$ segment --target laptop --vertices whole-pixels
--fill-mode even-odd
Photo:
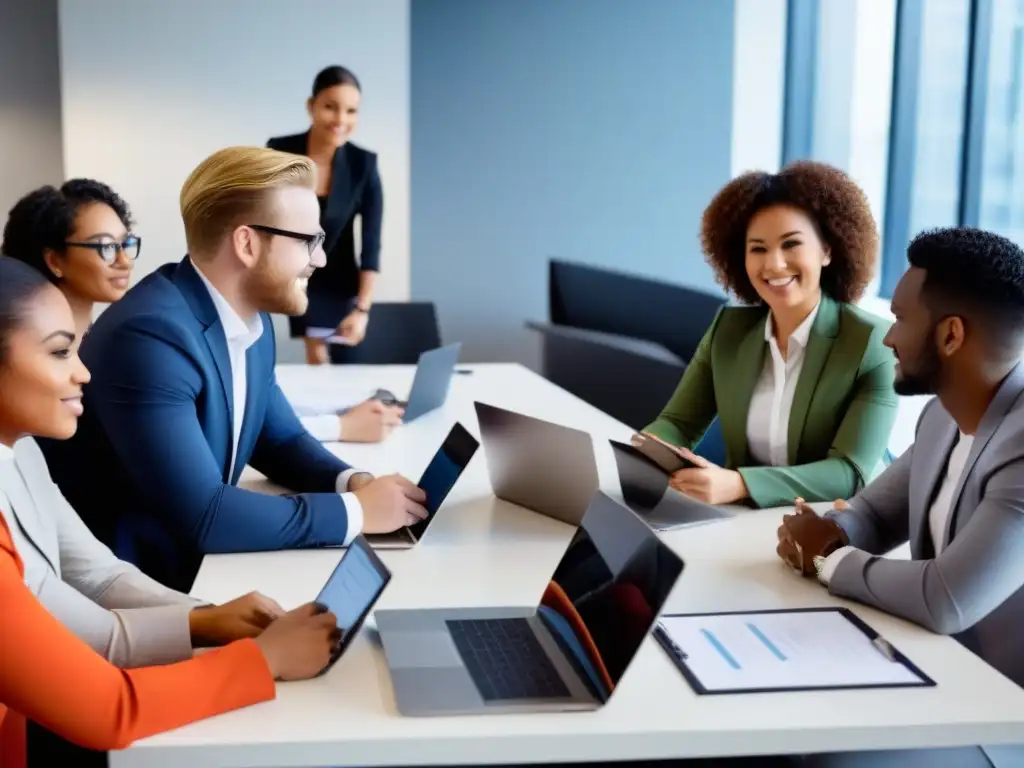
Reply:
[[[656,622],[684,564],[632,511],[603,494],[597,493],[538,604],[532,607],[378,610],[375,615],[400,713],[413,716],[595,710],[606,704]]]
[[[318,674],[323,675],[338,661],[359,631],[368,615],[391,579],[391,573],[372,550],[364,537],[360,534],[352,541],[319,594],[316,600],[336,615],[338,628],[341,632],[341,640],[326,667]]]
[[[492,490],[497,497],[575,526],[579,524],[600,484],[591,435],[587,433],[479,402],[474,402]]]
[[[456,483],[477,450],[479,443],[461,424],[456,423],[428,465],[417,484],[426,494],[427,518],[414,524],[386,534],[365,534],[366,538],[374,548],[387,549],[407,549],[413,547],[421,539],[434,518],[438,510]]]
[[[460,342],[424,352],[420,355],[412,387],[406,400],[399,399],[395,394],[385,389],[378,389],[372,397],[387,405],[399,406],[404,409],[403,423],[408,423],[444,405],[446,401],[461,348]]]
[[[662,531],[733,518],[735,514],[725,509],[701,502],[677,491],[668,485],[669,477],[659,462],[631,444],[610,440],[617,467],[621,490],[625,502],[653,529]]]

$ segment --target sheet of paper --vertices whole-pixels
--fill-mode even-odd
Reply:
[[[684,663],[705,689],[711,692],[775,689],[836,688],[872,685],[923,685],[927,683],[900,661],[890,661],[872,642],[870,637],[838,611],[814,611],[810,612],[759,613],[698,616],[662,617],[661,626],[685,657]]]

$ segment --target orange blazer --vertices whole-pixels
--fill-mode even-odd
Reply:
[[[275,698],[275,685],[263,655],[254,640],[242,640],[176,664],[122,670],[110,664],[51,616],[23,583],[23,565],[13,545],[7,525],[0,514],[0,610],[4,615],[0,628],[0,767],[17,768],[25,767],[25,719],[31,719],[68,740],[82,746],[102,751],[127,747],[132,741],[221,713]]]

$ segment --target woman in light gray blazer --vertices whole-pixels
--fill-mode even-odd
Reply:
[[[254,593],[221,606],[208,605],[159,584],[128,563],[120,560],[89,531],[51,479],[41,450],[31,437],[18,440],[12,449],[0,444],[0,512],[6,519],[16,547],[24,562],[26,584],[50,613],[112,663],[123,668],[170,663],[189,658],[197,645],[215,645],[257,635],[272,619],[284,612],[273,600]]]

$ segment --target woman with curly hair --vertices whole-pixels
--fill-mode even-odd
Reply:
[[[4,232],[0,253],[22,261],[36,268],[60,289],[71,306],[76,326],[76,333],[80,338],[92,323],[94,303],[115,303],[128,291],[134,263],[141,249],[141,239],[134,233],[131,213],[125,201],[107,185],[92,179],[79,178],[67,181],[59,188],[44,186],[21,198],[11,210]]]
[[[704,213],[701,236],[703,250],[720,283],[746,306],[723,307],[704,337],[669,403],[644,433],[675,448],[691,465],[672,474],[672,487],[714,505],[748,501],[761,508],[792,504],[795,498],[820,501],[849,498],[865,485],[881,462],[896,416],[893,355],[882,343],[889,324],[853,306],[871,280],[878,254],[878,232],[865,195],[844,172],[820,163],[800,161],[775,174],[752,172],[736,178],[720,190]],[[728,456],[722,468],[690,452],[718,415]]]

